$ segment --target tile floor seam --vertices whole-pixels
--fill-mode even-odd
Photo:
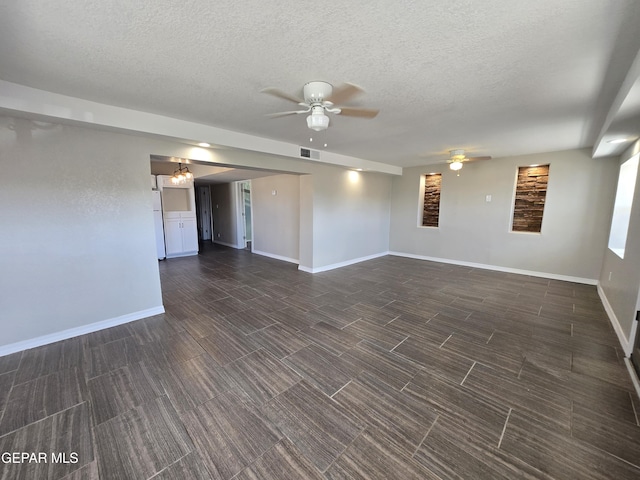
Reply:
[[[5,437],[9,435],[13,434],[23,429],[35,424],[39,423],[52,417],[59,414],[83,404],[83,403],[87,403],[89,407],[90,400],[85,400],[75,404],[61,410],[53,413],[35,421],[29,423],[25,425],[0,435],[0,440]],[[6,412],[6,407],[5,410]]]
[[[15,386],[12,381],[12,384],[7,395],[5,400],[5,404],[3,408],[2,413],[0,416],[0,425],[2,425],[2,422],[4,418],[5,413],[6,413],[9,402],[9,400],[11,397],[11,393],[13,390]],[[3,435],[0,435],[1,439]]]
[[[471,366],[463,379],[460,384],[460,386],[462,386],[470,373],[475,366],[477,362],[475,360]]]
[[[391,349],[390,352],[394,352],[397,347],[399,346],[408,339],[409,339],[410,336],[408,334],[404,339]]]
[[[362,317],[359,318],[347,324],[340,328],[340,330],[343,330],[349,326],[363,319],[362,318]]]
[[[360,436],[364,433],[368,426],[363,426],[365,427],[361,428],[357,435],[355,435],[353,439],[346,445],[344,447],[333,460],[324,470],[320,470],[321,474],[325,474],[346,451]]]
[[[386,326],[390,324],[397,319],[400,318],[400,315],[399,315],[395,317],[383,325],[384,326]]]
[[[147,479],[148,480],[152,480],[164,471],[166,470],[186,457],[194,452],[194,450],[190,450],[190,451],[170,464],[164,467],[160,470]]]
[[[488,340],[484,343],[486,344],[487,344],[487,346],[493,337],[496,331],[497,330],[493,330],[493,331],[490,336]]]
[[[628,392],[630,399],[632,407],[635,417],[637,426],[640,426],[640,422],[638,416],[637,410],[636,409],[634,400],[633,396],[631,392]]]
[[[441,349],[445,344],[453,335],[453,333],[451,334],[442,342],[438,348]]]
[[[524,368],[526,364],[527,358],[524,354],[522,357],[522,361],[521,366],[519,370],[516,378],[519,379],[521,379],[521,375]]]
[[[437,414],[436,417],[424,436],[416,448],[411,456],[411,458],[415,458],[415,456],[420,448],[421,447],[431,431],[440,417],[440,414]]]
[[[339,389],[331,395],[328,397],[331,398],[333,401],[334,399],[333,397],[341,391],[351,383],[352,383],[353,380],[351,379]]]
[[[503,441],[504,434],[505,434],[508,422],[513,409],[509,407],[509,411],[506,418],[501,434],[497,447],[499,449],[500,449],[502,441]]]

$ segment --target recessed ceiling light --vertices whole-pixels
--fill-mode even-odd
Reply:
[[[309,140],[311,143],[313,140],[313,139],[311,136]]]
[[[618,138],[616,139],[615,139],[607,141],[607,143],[614,144],[624,143],[630,140],[626,138]]]
[[[206,147],[205,148],[212,146],[210,144],[205,142],[200,142],[202,143],[198,143],[198,146],[202,147]]]
[[[326,144],[325,142],[324,147],[327,147],[327,143]]]

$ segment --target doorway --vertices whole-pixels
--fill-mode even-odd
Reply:
[[[211,195],[210,188],[207,184],[206,186],[196,186],[196,210],[198,222],[198,239],[201,241],[212,241],[212,235],[213,229],[212,224],[213,218],[211,212]]]
[[[244,248],[252,251],[252,218],[251,195],[251,181],[244,181],[239,183],[241,214],[242,218],[243,232]]]

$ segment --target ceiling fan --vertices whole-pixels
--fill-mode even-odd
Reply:
[[[266,88],[260,91],[295,103],[304,108],[299,110],[281,112],[267,115],[273,118],[297,114],[311,113],[307,118],[307,127],[318,132],[327,129],[329,124],[329,118],[326,113],[338,114],[348,116],[366,118],[374,118],[380,110],[362,108],[337,106],[342,104],[363,91],[360,87],[350,83],[346,83],[335,88],[329,83],[322,81],[313,81],[304,85],[303,90],[304,100],[275,88]]]
[[[463,162],[481,160],[488,160],[492,158],[491,156],[466,157],[464,149],[455,149],[450,151],[450,156],[447,161],[450,169],[455,171],[459,171],[462,167]]]

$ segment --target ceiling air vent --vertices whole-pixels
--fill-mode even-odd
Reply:
[[[309,148],[300,147],[300,156],[303,158],[318,160],[320,159],[320,152],[315,150],[307,149]]]

